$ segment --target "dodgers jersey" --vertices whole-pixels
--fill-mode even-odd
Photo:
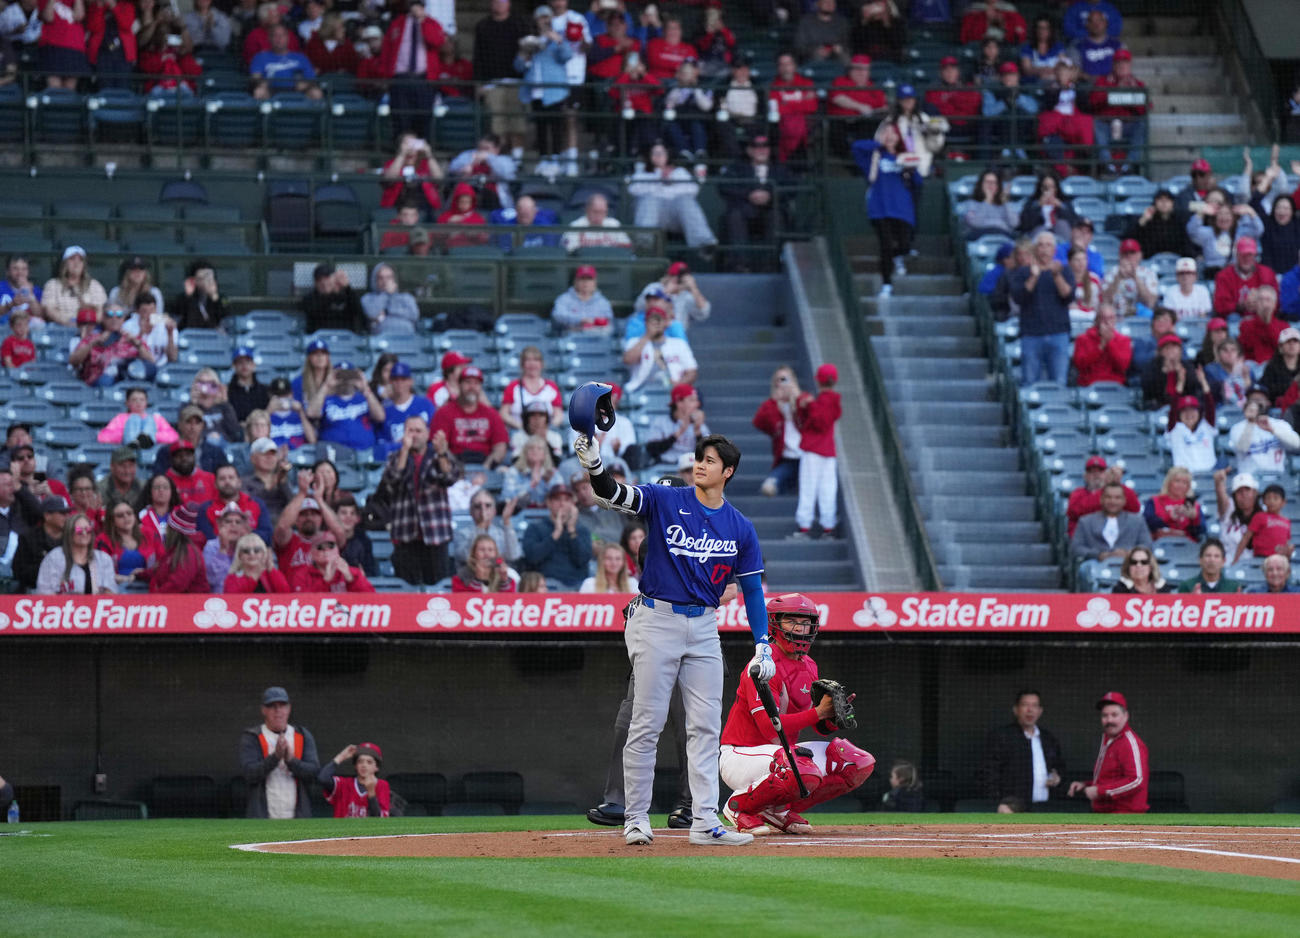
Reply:
[[[653,484],[632,487],[639,495],[638,515],[644,519],[647,529],[646,558],[640,583],[641,593],[654,599],[680,604],[695,604],[716,608],[730,578],[762,573],[763,564],[757,536],[752,523],[726,500],[719,509],[710,509],[700,502],[693,487],[672,487]]]

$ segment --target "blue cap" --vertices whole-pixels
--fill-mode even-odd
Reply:
[[[315,339],[308,344],[305,351],[309,354],[316,351],[329,351],[328,344],[322,339]]]
[[[995,260],[1000,262],[1004,260],[1014,252],[1015,248],[1011,242],[1007,242],[1000,245],[995,255]]]
[[[390,371],[390,378],[407,378],[412,376],[412,370],[408,364],[399,361],[393,364]]]
[[[916,92],[914,87],[909,84],[899,86],[898,93],[898,98],[916,97]]]
[[[237,346],[232,353],[232,362],[236,361],[240,358],[245,357],[251,359],[255,358],[254,349],[248,346]]]
[[[342,360],[334,364],[334,368],[336,371],[353,370],[355,366],[349,360]]]
[[[646,297],[668,298],[668,295],[661,285],[655,284],[647,289],[645,292]]]

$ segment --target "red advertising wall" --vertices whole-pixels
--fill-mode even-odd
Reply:
[[[498,634],[622,632],[622,608],[629,597],[581,594],[440,594],[343,594],[112,596],[0,596],[0,639],[36,635],[187,634],[246,636],[256,634]],[[1300,595],[1201,596],[1197,595],[1126,596],[1055,594],[862,593],[810,593],[822,610],[822,630],[847,633],[966,634],[1018,633],[1137,634],[1168,632],[1213,635],[1240,633],[1300,633]],[[736,600],[718,611],[723,632],[744,632],[749,628],[743,604]]]

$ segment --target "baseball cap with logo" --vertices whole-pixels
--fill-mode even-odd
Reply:
[[[133,462],[138,461],[139,455],[135,447],[131,446],[118,446],[112,453],[110,462],[114,465],[126,462]]]
[[[667,271],[667,276],[680,276],[689,272],[690,268],[685,262],[678,261],[671,264]]]
[[[675,403],[691,396],[697,392],[692,385],[685,383],[679,383],[673,387],[670,393],[671,402]]]
[[[255,441],[251,444],[250,451],[252,455],[260,455],[269,452],[278,451],[278,446],[273,440],[268,437],[263,437]]]
[[[1019,67],[1015,62],[1009,61],[1004,61],[999,67],[999,72],[1003,74],[1019,74]]]
[[[1300,340],[1300,331],[1293,327],[1288,327],[1279,332],[1278,341],[1279,344],[1294,340]]]
[[[748,146],[753,147],[770,147],[770,138],[765,134],[757,134],[749,139]]]
[[[584,279],[589,278],[594,280],[597,276],[596,268],[592,265],[580,265],[575,272],[575,279]]]
[[[1259,487],[1258,479],[1252,474],[1248,472],[1240,472],[1232,479],[1232,492],[1234,493],[1241,488],[1249,488],[1257,491]]]
[[[1191,165],[1191,173],[1211,173],[1211,167],[1208,161],[1203,158],[1197,158]]]
[[[394,362],[390,370],[390,378],[408,378],[412,377],[412,371],[410,365],[404,362]]]
[[[1103,457],[1094,455],[1088,458],[1085,463],[1085,471],[1094,470],[1106,470],[1108,463]]]
[[[954,56],[949,55],[942,57],[939,63],[940,67],[956,66],[959,64],[958,59]]]
[[[917,95],[914,87],[909,84],[904,84],[898,88],[898,98],[915,98]]]
[[[1218,330],[1228,330],[1228,324],[1226,320],[1219,317],[1211,318],[1206,326],[1207,332]]]
[[[1190,257],[1180,257],[1175,264],[1175,273],[1190,272],[1197,273],[1197,263],[1195,259]]]
[[[378,745],[370,742],[364,742],[358,745],[355,753],[351,759],[355,765],[357,758],[363,755],[368,755],[372,757],[378,766],[382,766],[382,751]]]
[[[871,56],[864,54],[853,55],[849,66],[853,67],[870,66],[872,63]]]
[[[185,450],[194,451],[195,447],[194,444],[186,440],[178,440],[170,445],[169,452],[174,453]]]
[[[1175,410],[1180,412],[1187,409],[1195,409],[1199,411],[1201,407],[1199,399],[1192,395],[1184,395],[1177,399]]]
[[[250,360],[255,358],[254,348],[248,346],[237,346],[232,352],[231,358],[232,363],[236,362],[241,358],[249,358]]]
[[[319,351],[329,352],[329,347],[326,341],[318,338],[310,342],[305,349],[306,354],[310,354]]]
[[[1127,710],[1128,708],[1126,697],[1122,693],[1115,691],[1109,691],[1102,696],[1096,704],[1097,710],[1109,704],[1115,704]]]
[[[300,506],[299,512],[312,511],[320,512],[321,510],[319,503],[314,498],[304,498]]]
[[[62,252],[62,260],[67,260],[73,256],[79,256],[85,259],[87,255],[85,249],[78,245],[70,245]]]
[[[693,453],[682,453],[677,462],[677,469],[679,472],[691,469],[695,466],[695,458]]]
[[[1259,250],[1257,241],[1253,238],[1249,237],[1242,237],[1237,241],[1236,248],[1236,252],[1238,256],[1245,255],[1257,255]]]
[[[1114,61],[1132,61],[1132,54],[1130,50],[1122,48],[1115,51],[1113,58]]]
[[[476,366],[471,365],[465,368],[461,375],[461,381],[470,380],[475,380],[482,382],[484,378],[482,370]]]
[[[573,495],[572,487],[561,478],[551,483],[547,492],[548,497],[560,495]]]
[[[96,311],[93,307],[82,307],[78,309],[76,316],[76,323],[78,326],[88,324],[95,324],[98,320],[98,315]]]
[[[1181,337],[1174,333],[1167,333],[1159,338],[1157,342],[1157,347],[1163,347],[1170,344],[1177,344],[1181,346],[1183,344]]]
[[[1138,253],[1142,252],[1141,244],[1135,239],[1130,238],[1121,242],[1120,249],[1120,254]]]
[[[276,377],[269,383],[268,390],[270,395],[276,397],[287,396],[292,393],[292,387],[291,383],[287,378],[281,377]]]
[[[444,353],[440,361],[440,367],[444,374],[449,372],[454,368],[472,363],[473,359],[455,350],[450,350]]]
[[[60,496],[49,496],[42,500],[40,506],[43,513],[68,513],[70,509],[68,502]]]
[[[250,514],[243,509],[237,502],[232,500],[226,503],[219,514],[217,518],[223,518],[227,515],[232,514],[236,514],[242,516],[246,519],[251,520]]]

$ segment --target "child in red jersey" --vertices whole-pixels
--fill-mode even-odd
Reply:
[[[792,768],[760,700],[752,676],[744,672],[722,734],[719,764],[721,777],[734,791],[722,813],[739,831],[759,836],[775,831],[788,834],[811,833],[812,827],[799,812],[857,788],[871,775],[875,757],[842,738],[798,744],[799,731],[811,727],[825,737],[837,731],[831,697],[824,694],[814,706],[811,693],[819,672],[808,652],[818,630],[820,615],[818,607],[803,594],[789,593],[770,598],[766,604],[776,675],[768,684],[779,710],[785,735],[794,748],[795,765],[808,793],[802,796]]]
[[[1291,521],[1282,514],[1286,501],[1285,489],[1281,485],[1271,484],[1264,489],[1261,498],[1265,510],[1257,512],[1252,518],[1231,562],[1235,565],[1247,548],[1251,549],[1256,558],[1266,558],[1277,552],[1289,557],[1291,552]]]
[[[5,368],[17,368],[36,359],[36,352],[34,344],[30,338],[30,314],[26,308],[15,308],[10,314],[9,320],[12,334],[0,344],[0,358]]]
[[[840,395],[833,388],[839,377],[834,364],[825,363],[818,368],[815,376],[819,391],[816,397],[806,391],[796,401],[796,423],[801,435],[800,446],[802,452],[799,471],[799,496],[796,511],[797,537],[808,537],[815,515],[819,515],[824,535],[834,537],[837,523],[838,478],[834,428],[842,412]]]
[[[335,818],[354,817],[390,817],[391,794],[388,782],[377,777],[382,763],[382,751],[376,744],[364,742],[358,745],[350,744],[322,767],[317,777],[323,788],[326,801],[333,806]],[[356,778],[335,777],[336,768],[350,758],[356,770]]]

